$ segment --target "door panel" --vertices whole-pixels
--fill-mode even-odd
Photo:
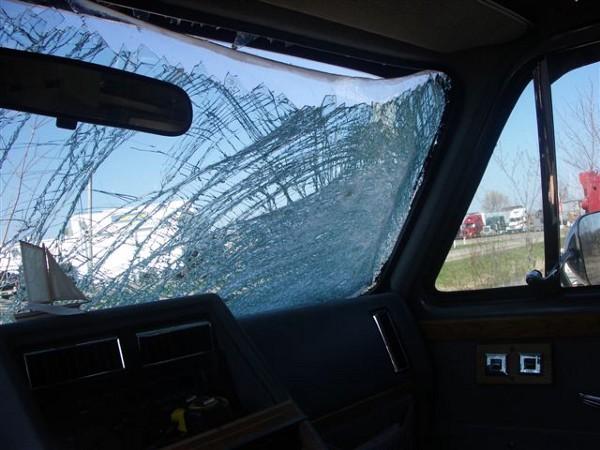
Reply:
[[[410,448],[399,444],[405,437],[398,431],[406,424],[414,421],[413,408],[421,423],[425,423],[431,389],[431,371],[425,348],[416,324],[401,298],[391,295],[380,295],[341,300],[307,307],[241,318],[240,322],[264,356],[267,363],[284,384],[302,409],[314,422],[328,444],[338,448],[353,448],[364,444],[385,448],[385,439],[391,439],[400,448]],[[408,359],[409,367],[396,373],[373,317],[373,311],[388,311]]]
[[[422,321],[421,326],[431,349],[435,378],[436,406],[434,423],[439,448],[448,449],[521,449],[600,449],[600,410],[582,404],[578,393],[600,394],[600,360],[596,357],[600,352],[600,317],[596,314],[547,315],[457,320]],[[491,385],[477,383],[477,364],[483,364],[482,358],[477,358],[477,346],[483,344],[496,344],[516,347],[525,344],[550,344],[552,351],[552,383],[548,385],[516,384]]]

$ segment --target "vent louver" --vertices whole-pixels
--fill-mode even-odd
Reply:
[[[115,337],[110,338],[84,342],[62,347],[41,350],[23,354],[28,378],[32,388],[47,387],[76,380],[100,375],[126,369],[119,339]]]
[[[203,321],[137,333],[141,362],[143,366],[151,366],[203,354],[212,351],[213,347],[211,325],[209,322]]]

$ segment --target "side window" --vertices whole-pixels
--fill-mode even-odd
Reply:
[[[552,84],[553,112],[554,117],[561,230],[561,249],[565,248],[566,241],[574,223],[582,214],[600,212],[600,63],[595,63],[574,69],[561,77]],[[585,248],[583,240],[570,241],[569,247],[582,245],[579,251],[586,254],[585,265],[582,260],[572,260],[567,266],[565,272],[568,278],[563,278],[563,285],[573,286],[593,284],[599,284],[600,280],[594,275],[596,265],[592,253],[597,250],[597,243],[591,248]],[[593,216],[588,216],[579,231],[592,224]],[[577,274],[585,274],[582,278]]]
[[[530,83],[522,93],[505,126],[481,182],[458,232],[453,245],[436,280],[436,288],[441,291],[459,291],[525,285],[525,273],[534,268],[544,268],[544,242],[540,166],[536,114],[533,83]],[[600,158],[600,139],[598,150]]]

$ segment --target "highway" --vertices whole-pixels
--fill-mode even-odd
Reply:
[[[481,255],[522,247],[529,243],[543,242],[543,232],[536,232],[505,234],[494,236],[490,236],[464,240],[460,239],[455,240],[452,248],[447,257],[446,261],[453,261],[463,259],[468,257],[474,253]]]

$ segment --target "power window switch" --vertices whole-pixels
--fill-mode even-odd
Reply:
[[[534,352],[535,353],[519,353],[519,373],[523,375],[542,375],[542,354]]]
[[[507,359],[508,355],[505,353],[485,353],[485,369],[486,375],[497,376],[505,376],[508,374],[507,369]]]

